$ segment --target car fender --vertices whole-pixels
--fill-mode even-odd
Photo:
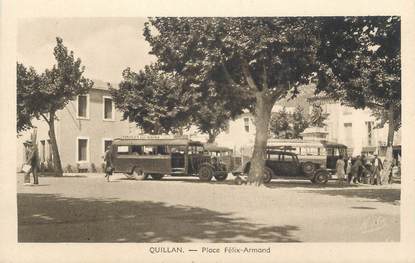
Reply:
[[[328,177],[329,175],[329,178],[331,174],[329,170],[328,169],[320,168],[321,169],[317,169],[313,175],[309,177],[316,177],[314,176],[320,173],[326,173]]]

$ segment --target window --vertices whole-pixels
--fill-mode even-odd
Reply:
[[[50,140],[47,140],[48,147],[47,151],[48,149],[48,156],[47,161],[50,162],[51,162],[53,158],[53,154],[52,147]]]
[[[77,161],[80,162],[87,162],[88,160],[88,139],[86,138],[78,138],[77,147]]]
[[[244,127],[246,132],[249,132],[250,131],[249,122],[249,118],[244,118]]]
[[[370,121],[366,121],[368,122],[365,122],[367,129],[367,144],[368,146],[372,146],[373,144],[373,128],[374,122]]]
[[[108,146],[112,145],[112,139],[104,138],[103,141],[103,151],[105,154],[105,150],[106,152]]]
[[[120,154],[128,154],[129,152],[129,146],[117,146],[117,153]]]
[[[306,147],[301,150],[303,150],[303,154],[305,155],[314,156],[318,156],[319,154],[319,148],[315,147]]]
[[[113,101],[111,97],[103,96],[103,119],[106,120],[114,120],[114,105]]]
[[[41,144],[41,162],[45,162],[46,153],[45,140],[41,140],[40,142]]]
[[[89,99],[89,95],[79,95],[77,98],[77,114],[78,118],[85,119],[89,118]]]
[[[350,147],[353,145],[353,140],[352,127],[352,123],[344,123],[345,142],[346,145]]]

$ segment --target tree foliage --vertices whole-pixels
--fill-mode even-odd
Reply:
[[[401,124],[401,76],[400,47],[400,17],[339,17],[327,19],[322,23],[321,44],[319,51],[320,68],[318,89],[324,91],[347,104],[356,108],[370,108],[375,111],[383,124],[390,121],[386,118],[382,118],[389,109],[393,108],[395,121],[392,129],[397,130]]]
[[[205,88],[210,81],[221,84],[216,86],[218,94],[223,94],[239,107],[251,109],[255,115],[256,133],[255,143],[250,175],[250,181],[260,185],[264,167],[264,151],[268,134],[268,129],[272,106],[278,100],[284,97],[289,93],[296,94],[300,85],[308,84],[317,67],[316,60],[316,48],[318,43],[317,26],[313,18],[296,17],[288,18],[249,17],[245,18],[151,18],[145,26],[144,35],[151,46],[151,54],[156,55],[161,66],[164,70],[177,73],[184,77],[186,83],[194,89]],[[238,94],[243,100],[231,98]]]
[[[40,75],[32,68],[27,69],[24,65],[17,63],[17,100],[18,120],[18,132],[31,126],[29,119],[42,117],[49,124],[49,135],[52,146],[54,166],[58,174],[62,175],[62,169],[56,138],[54,127],[54,123],[56,119],[56,112],[63,109],[71,100],[75,99],[77,95],[88,93],[89,89],[93,86],[93,82],[83,76],[84,69],[79,58],[75,58],[73,51],[68,51],[67,47],[63,45],[63,40],[59,37],[55,39],[57,43],[53,52],[56,62],[51,69],[47,69]],[[19,119],[22,114],[23,118]]]
[[[292,115],[292,134],[293,138],[302,138],[301,135],[302,132],[308,127],[309,127],[309,122],[304,112],[304,109],[300,106],[302,105],[298,105]]]
[[[189,113],[194,106],[193,99],[195,97],[183,88],[183,82],[180,77],[172,73],[167,73],[161,70],[155,65],[151,65],[136,73],[129,68],[123,71],[123,80],[119,85],[119,89],[109,88],[116,106],[123,114],[124,119],[128,119],[137,123],[146,133],[155,134],[174,132],[188,124],[189,117]]]
[[[282,109],[277,112],[276,112],[271,115],[270,126],[270,130],[273,135],[278,138],[283,138],[287,139],[291,136],[292,128],[290,124],[292,118],[288,112],[287,112],[285,107],[282,108]]]
[[[17,132],[18,134],[33,127],[31,121],[35,116],[35,111],[33,108],[37,105],[32,105],[33,99],[31,94],[33,90],[40,86],[41,79],[37,72],[32,68],[26,68],[22,63],[17,63],[17,81],[16,83],[17,87],[16,91],[17,99]]]

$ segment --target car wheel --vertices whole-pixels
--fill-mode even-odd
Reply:
[[[153,180],[160,180],[165,176],[162,174],[152,174],[150,175]]]
[[[210,181],[212,178],[214,174],[214,170],[209,166],[202,166],[199,170],[198,176],[201,181]]]
[[[264,173],[263,183],[269,183],[271,181],[273,173],[272,172],[269,168],[265,168]]]
[[[303,164],[303,170],[306,175],[310,175],[314,174],[315,170],[315,166],[314,164],[310,162],[307,162]]]
[[[223,181],[227,179],[228,175],[227,173],[217,173],[219,174],[215,174],[214,176],[217,181]]]
[[[318,184],[326,184],[328,180],[329,177],[327,173],[325,172],[319,172],[315,175],[314,180],[314,182]]]

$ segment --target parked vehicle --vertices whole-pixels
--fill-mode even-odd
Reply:
[[[206,144],[205,147],[206,152],[211,156],[213,160],[219,162],[222,166],[223,164],[224,170],[225,170],[229,172],[233,170],[235,166],[235,160],[233,154],[233,150],[229,148],[215,145],[211,144]]]
[[[302,165],[304,170],[308,173],[312,173],[321,168],[324,168],[328,170],[332,173],[335,173],[336,165],[337,160],[342,156],[344,157],[347,156],[347,146],[342,144],[327,141],[323,140],[319,141],[315,141],[296,139],[269,139],[267,147],[270,149],[286,151],[291,152],[297,154],[299,160]]]
[[[269,183],[272,178],[285,178],[308,179],[314,183],[323,184],[327,183],[330,176],[330,172],[326,169],[320,168],[311,171],[309,170],[305,170],[303,165],[300,162],[297,156],[297,154],[290,152],[274,150],[271,148],[267,148],[266,153],[265,167],[263,183]],[[243,174],[243,175],[247,175],[249,173],[251,162],[249,161],[239,169],[233,172],[234,175],[238,177]]]
[[[157,136],[130,136],[114,140],[112,144],[111,149],[113,156],[114,173],[124,173],[128,178],[143,179],[150,177],[155,180],[161,180],[164,175],[179,176],[198,176],[201,181],[209,181],[214,177],[219,181],[227,179],[227,173],[219,163],[214,161],[206,152],[201,142],[193,141],[185,137]]]

